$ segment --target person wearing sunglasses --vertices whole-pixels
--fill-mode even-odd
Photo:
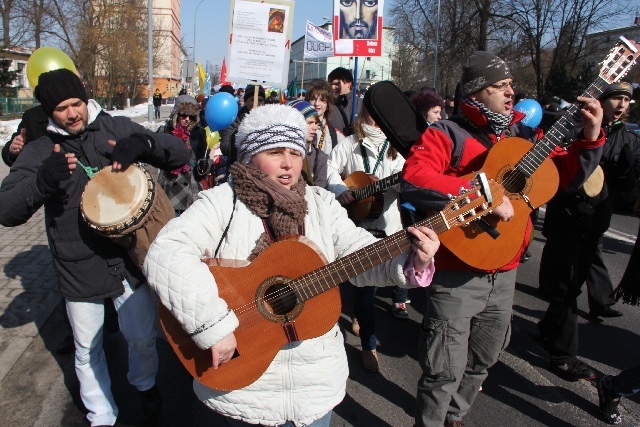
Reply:
[[[174,113],[164,126],[160,128],[157,132],[171,134],[179,138],[190,150],[190,161],[179,169],[159,171],[158,182],[169,198],[174,208],[177,217],[194,202],[198,192],[202,190],[201,181],[208,172],[208,168],[196,167],[196,165],[207,164],[207,153],[206,132],[200,123],[199,112],[196,99],[189,96],[176,106]],[[206,162],[197,162],[203,158]]]

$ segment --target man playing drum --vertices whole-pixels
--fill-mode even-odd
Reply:
[[[60,290],[65,299],[67,312],[72,326],[75,345],[75,366],[80,385],[80,392],[91,426],[114,425],[119,414],[110,390],[110,379],[102,346],[104,298],[112,298],[118,313],[121,330],[129,346],[129,382],[139,390],[145,425],[154,425],[154,417],[159,415],[160,397],[155,381],[158,365],[154,325],[156,314],[150,291],[141,272],[127,256],[123,247],[95,232],[83,221],[79,211],[83,192],[93,172],[109,166],[116,171],[124,170],[135,161],[149,163],[157,167],[171,170],[181,167],[190,159],[185,144],[173,136],[155,134],[124,117],[112,117],[102,111],[98,103],[88,97],[81,81],[72,71],[61,69],[41,74],[34,94],[50,118],[46,135],[25,146],[0,188],[0,224],[10,227],[24,224],[41,206],[45,206],[45,224],[53,257],[59,276]]]

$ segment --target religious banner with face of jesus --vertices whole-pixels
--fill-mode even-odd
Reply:
[[[382,56],[383,4],[383,0],[334,0],[334,22],[333,26],[334,38],[334,56]]]

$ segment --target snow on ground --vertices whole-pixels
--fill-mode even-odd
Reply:
[[[123,110],[104,110],[112,116],[123,116],[131,118],[138,117],[142,117],[148,115],[148,104],[146,103],[126,108]],[[12,134],[16,132],[16,131],[21,119],[17,119],[4,121],[0,120],[0,146],[2,146],[10,140]],[[140,123],[145,128],[155,131],[165,121],[154,122],[145,121]]]

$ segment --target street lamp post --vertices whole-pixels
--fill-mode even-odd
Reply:
[[[195,66],[196,43],[196,33],[197,15],[197,11],[199,7],[204,1],[205,0],[201,0],[198,4],[195,9],[194,16],[194,26],[193,45],[192,60],[193,64],[192,68],[196,67]],[[194,86],[193,80],[194,80],[192,77],[192,91]]]
[[[151,122],[154,118],[154,112],[152,96],[153,92],[152,90],[153,82],[153,54],[152,56],[153,48],[153,43],[152,31],[153,27],[152,23],[153,13],[153,2],[148,0],[148,89],[149,93],[148,104],[148,121]]]

